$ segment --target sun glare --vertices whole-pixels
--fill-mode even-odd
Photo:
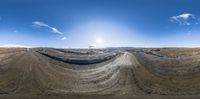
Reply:
[[[104,43],[104,40],[100,37],[99,36],[96,40],[96,42],[99,46],[100,43],[100,45]]]

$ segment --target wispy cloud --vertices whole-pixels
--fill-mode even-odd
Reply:
[[[58,30],[58,29],[47,24],[43,22],[39,21],[34,21],[33,23],[32,21],[32,25],[33,27],[42,28],[46,28],[50,30],[55,33],[60,34],[64,34]]]
[[[194,14],[188,13],[185,13],[175,16],[170,17],[170,21],[172,22],[179,23],[181,25],[190,25],[195,21],[199,21],[197,20],[196,19],[196,18]],[[196,22],[195,23],[196,25]]]
[[[62,37],[61,40],[66,40],[68,38],[66,37]]]

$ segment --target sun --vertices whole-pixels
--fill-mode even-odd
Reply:
[[[105,43],[104,42],[103,38],[99,37],[97,38],[96,39],[96,43],[101,45],[101,44]]]

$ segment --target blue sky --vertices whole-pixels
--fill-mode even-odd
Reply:
[[[98,47],[123,47],[127,46],[132,47],[200,47],[200,6],[200,0],[0,0],[0,45],[21,45],[33,47],[38,47],[36,46],[45,47],[80,48],[85,48],[91,45]]]

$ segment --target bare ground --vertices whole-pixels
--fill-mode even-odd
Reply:
[[[80,53],[73,52],[73,54],[68,53],[64,51],[60,52],[54,49],[43,49],[41,52],[41,49],[17,49],[17,51],[10,50],[8,51],[4,50],[0,55],[0,98],[7,99],[13,98],[16,99],[48,99],[61,99],[68,98],[73,99],[104,98],[117,98],[121,99],[125,98],[144,99],[152,98],[155,99],[165,99],[194,98],[198,99],[200,92],[200,87],[199,83],[200,81],[198,71],[191,75],[191,70],[193,70],[195,66],[188,68],[182,70],[182,68],[177,70],[173,67],[161,67],[164,63],[165,65],[167,61],[158,55],[150,54],[150,56],[144,52],[135,52],[131,53],[126,51],[120,51],[114,52],[115,51],[108,52],[104,55],[97,53],[93,56],[90,52],[89,55]],[[69,57],[73,57],[78,62],[81,55],[82,59],[86,59],[83,57],[90,57],[85,60],[87,64],[82,65],[74,63],[69,63],[65,60],[73,59]],[[108,55],[113,55],[112,52],[117,53],[116,56],[109,58],[103,56]],[[161,61],[165,61],[160,65],[156,64],[160,62]],[[105,61],[97,61],[98,58]],[[93,61],[92,65],[91,63],[87,61]],[[51,55],[56,57],[48,57]],[[63,56],[67,57],[60,57],[59,55]],[[40,53],[42,53],[48,54],[46,55]]]

